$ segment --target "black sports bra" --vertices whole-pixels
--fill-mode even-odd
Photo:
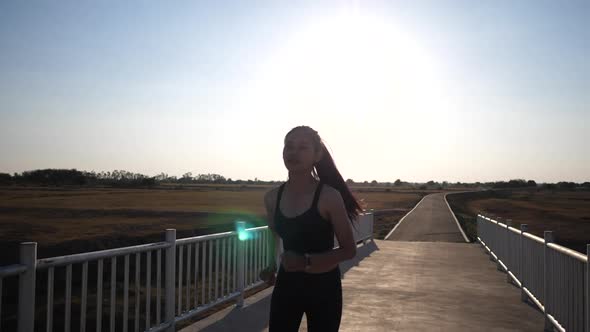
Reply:
[[[334,231],[331,222],[323,218],[319,212],[318,205],[319,196],[322,188],[322,182],[319,182],[315,192],[311,207],[303,213],[293,218],[289,218],[283,215],[280,209],[280,202],[285,183],[280,186],[278,193],[274,217],[274,222],[276,230],[283,241],[283,251],[295,251],[300,254],[309,253],[315,253],[327,251],[333,249],[334,245]]]

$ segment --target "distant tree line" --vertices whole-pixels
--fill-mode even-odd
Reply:
[[[180,178],[163,173],[157,175],[152,177],[123,170],[115,170],[111,172],[80,171],[75,169],[43,169],[11,174],[5,173],[0,173],[0,185],[29,185],[52,186],[98,186],[121,187],[151,187],[166,183],[173,184],[235,184],[239,185],[254,184],[277,184],[281,181],[264,181],[257,178],[253,180],[233,180],[230,178],[226,178],[218,174],[199,174],[193,177],[191,172],[183,174]]]
[[[258,185],[276,185],[283,181],[265,181],[258,178],[245,180],[240,179],[234,180],[215,173],[199,174],[195,176],[189,171],[180,177],[170,176],[164,172],[152,177],[123,170],[115,170],[111,172],[79,171],[75,169],[43,169],[11,174],[5,173],[0,173],[0,185],[29,185],[52,186],[97,186],[120,187],[152,187],[162,184],[207,184]],[[440,182],[430,181],[423,183],[402,181],[398,179],[393,182],[379,182],[375,180],[358,182],[347,178],[346,183],[351,186],[361,186],[395,188],[432,189],[439,190],[451,188],[498,189],[521,188],[531,188],[561,190],[590,190],[590,182],[579,183],[569,182],[546,183],[538,184],[533,180],[515,179],[507,181],[465,183],[459,182],[453,183],[445,181]]]
[[[575,189],[590,189],[590,182],[578,183],[572,182],[568,182],[546,183],[538,184],[533,180],[514,179],[507,182],[502,181],[485,184],[493,189],[516,188],[525,188],[530,187],[544,189],[574,190]]]
[[[406,188],[411,188],[424,190],[429,189],[441,190],[451,188],[455,189],[459,188],[494,189],[530,188],[547,189],[571,190],[578,189],[590,189],[590,182],[579,183],[569,182],[545,183],[538,184],[535,180],[514,179],[507,181],[483,182],[466,183],[462,182],[450,182],[446,181],[438,182],[431,180],[424,183],[418,182],[408,182],[398,179],[393,182],[377,182],[376,180],[370,181],[356,182],[350,178],[345,181],[349,185],[357,185],[379,187]]]
[[[44,169],[40,170],[27,171],[20,173],[15,173],[12,175],[5,173],[0,173],[0,185],[30,185],[53,186],[65,186],[69,185],[82,186],[93,186],[134,187],[147,187],[156,185],[155,178],[136,173],[121,170],[115,170],[111,172],[95,172],[79,171],[75,169]]]

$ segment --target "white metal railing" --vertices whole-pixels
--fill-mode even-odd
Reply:
[[[264,284],[259,278],[260,271],[269,265],[274,256],[274,248],[269,248],[271,235],[267,226],[245,229],[245,222],[238,222],[238,230],[234,231],[180,239],[176,239],[176,229],[167,229],[163,242],[49,258],[37,259],[37,246],[35,242],[20,243],[20,263],[0,268],[0,332],[9,318],[2,315],[2,302],[3,278],[18,278],[18,305],[14,327],[7,327],[29,332],[34,330],[36,321],[45,321],[44,331],[51,332],[54,328],[66,331],[106,330],[108,324],[108,331],[174,331],[176,324],[229,301],[236,301],[237,306],[243,306],[244,292]],[[372,212],[359,216],[354,235],[356,242],[365,242],[372,238],[373,222]],[[57,326],[54,311],[56,307],[60,308],[63,319],[58,322],[64,326]],[[58,294],[55,290],[59,280],[64,289]],[[94,326],[90,328],[89,311],[93,314]],[[72,296],[79,298],[79,302],[73,305]],[[72,307],[80,314],[72,315]],[[73,281],[79,281],[80,285],[73,285]]]
[[[481,215],[477,215],[478,240],[490,255],[490,259],[496,262],[499,270],[506,271],[508,283],[512,281],[521,288],[521,297],[523,301],[531,300],[545,315],[545,331],[551,331],[555,328],[560,331],[590,332],[590,266],[588,257],[590,256],[590,244],[587,245],[587,254],[585,255],[554,243],[553,233],[545,230],[543,239],[527,232],[527,225],[522,223],[520,230],[510,226],[510,221],[503,223]]]

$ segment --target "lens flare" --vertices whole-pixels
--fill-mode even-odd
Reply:
[[[253,238],[254,232],[249,231],[246,229],[253,226],[251,225],[247,225],[245,221],[236,221],[236,231],[238,235],[238,240],[243,241],[249,240]]]

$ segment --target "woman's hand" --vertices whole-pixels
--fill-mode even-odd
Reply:
[[[305,259],[303,255],[300,255],[292,251],[287,251],[281,254],[281,263],[284,268],[287,272],[303,271],[305,267]]]

